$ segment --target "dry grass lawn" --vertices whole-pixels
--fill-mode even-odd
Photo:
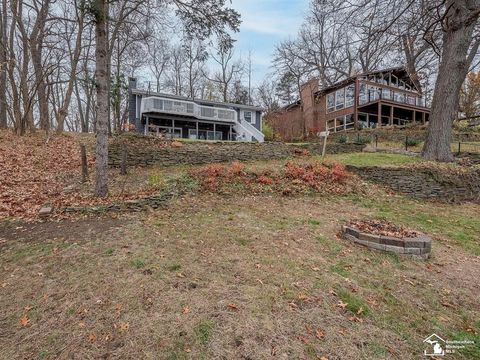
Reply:
[[[423,339],[434,332],[450,339],[474,339],[477,345],[448,358],[471,359],[480,358],[479,320],[480,259],[478,254],[480,226],[478,205],[443,205],[413,201],[376,190],[369,196],[309,196],[283,197],[278,195],[242,196],[189,195],[174,202],[167,209],[116,218],[102,218],[53,223],[28,224],[11,222],[0,225],[0,306],[0,358],[5,359],[401,359],[419,359],[423,350]],[[432,259],[424,262],[373,252],[353,245],[337,237],[340,224],[352,218],[379,216],[394,220],[421,230],[427,230],[435,236]]]

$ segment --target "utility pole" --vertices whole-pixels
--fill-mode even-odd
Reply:
[[[252,67],[252,65],[251,56],[252,52],[253,51],[249,50],[248,63],[249,68],[248,73],[249,71],[249,77],[248,94],[248,105],[252,105],[251,88]]]

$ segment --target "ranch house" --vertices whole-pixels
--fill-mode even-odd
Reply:
[[[195,99],[190,99],[185,97],[153,92],[137,89],[137,82],[136,78],[129,78],[129,124],[134,126],[136,131],[146,135],[151,134],[168,138],[180,138],[198,140],[218,140],[264,142],[264,137],[262,130],[262,108],[254,106],[218,102]]]

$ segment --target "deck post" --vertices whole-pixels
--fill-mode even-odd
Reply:
[[[380,101],[379,100],[378,105],[377,118],[378,126],[382,126],[382,106]]]
[[[425,112],[422,112],[422,124],[425,124],[426,119],[425,121],[425,119],[426,115],[425,117]]]
[[[199,140],[199,123],[200,122],[196,121],[196,140]]]
[[[213,129],[214,133],[213,140],[215,140],[216,134],[216,123],[213,124],[214,131]]]
[[[413,110],[413,122],[416,123],[416,110]]]
[[[394,110],[393,104],[390,109],[390,117],[389,122],[391,126],[393,126]]]
[[[149,122],[149,118],[147,115],[146,120],[146,124],[144,130],[144,135],[146,136],[148,132]]]
[[[355,130],[359,130],[358,120],[358,116],[359,96],[359,81],[358,76],[355,81],[354,101],[354,128]]]
[[[174,131],[175,127],[175,121],[176,120],[172,119],[172,124],[171,137],[173,140],[174,136],[175,130]]]

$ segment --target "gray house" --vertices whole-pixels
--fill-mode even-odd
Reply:
[[[155,93],[137,89],[137,82],[136,78],[129,78],[129,123],[135,125],[136,131],[145,134],[162,134],[169,138],[185,138],[199,140],[223,140],[264,142],[264,137],[262,130],[262,108],[252,106],[200,100],[160,93]]]

